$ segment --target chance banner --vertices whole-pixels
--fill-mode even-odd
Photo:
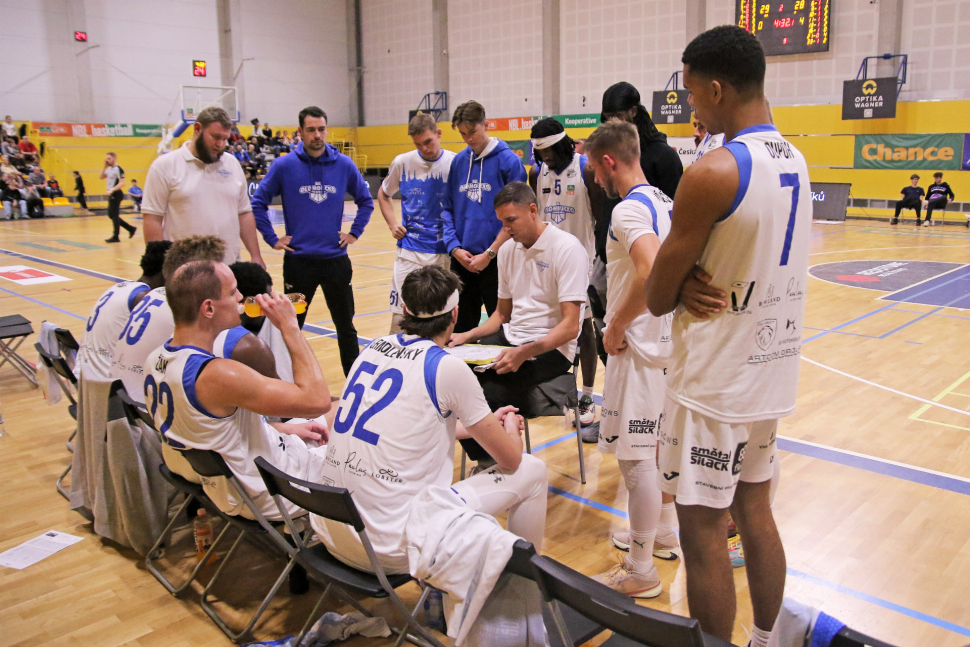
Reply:
[[[854,168],[895,170],[906,169],[943,170],[960,170],[962,161],[964,134],[945,134],[856,135],[855,143]]]

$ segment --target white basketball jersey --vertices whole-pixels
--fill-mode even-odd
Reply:
[[[87,321],[77,358],[80,376],[85,379],[102,380],[110,380],[114,351],[121,331],[129,318],[134,300],[149,288],[145,283],[134,281],[123,281],[109,288],[98,299]]]
[[[639,237],[648,234],[656,235],[663,243],[670,230],[670,214],[673,204],[672,200],[656,187],[646,184],[633,188],[613,210],[606,244],[607,264],[607,311],[604,322],[609,326],[636,277],[637,271],[630,254],[630,248]],[[672,314],[656,317],[645,311],[627,327],[625,335],[629,350],[658,367],[664,368],[672,351],[671,336]]]
[[[242,408],[225,417],[216,417],[207,412],[196,397],[196,381],[206,364],[217,358],[204,350],[189,346],[173,347],[166,342],[148,355],[147,364],[150,369],[145,379],[146,403],[158,429],[172,447],[210,450],[218,452],[242,483],[262,513],[275,518],[279,517],[278,509],[268,493],[254,463],[255,458],[261,456],[286,473],[304,480],[312,480],[319,477],[325,450],[314,452],[298,436],[280,433],[267,424],[260,415]],[[206,493],[221,510],[229,514],[253,518],[242,500],[222,477],[214,478],[202,477],[202,484]],[[170,464],[172,471],[186,469],[180,464]],[[294,505],[290,510],[294,512],[299,509]]]
[[[696,153],[695,162],[700,159],[705,154],[722,146],[724,137],[723,133],[715,135],[708,133],[707,132],[699,145],[698,145]]]
[[[448,487],[452,484],[456,418],[463,414],[459,411],[441,411],[438,387],[446,388],[438,378],[439,367],[444,370],[446,362],[460,362],[429,340],[393,335],[375,340],[363,350],[353,366],[340,401],[329,441],[323,483],[351,490],[376,552],[394,568],[407,568],[405,529],[411,500],[430,484]],[[362,567],[368,565],[368,559],[354,532],[345,525],[330,522],[315,516],[310,519],[322,541],[337,555],[349,563]],[[473,389],[478,386],[470,370],[462,364],[456,368],[471,376]],[[480,419],[463,419],[464,424],[473,424]],[[474,393],[468,393],[467,401],[475,402]],[[484,400],[479,386],[478,397]]]
[[[730,210],[714,226],[698,264],[713,277],[711,284],[726,291],[728,306],[725,311],[704,321],[691,316],[682,306],[676,310],[673,326],[674,353],[668,368],[668,394],[685,407],[724,422],[739,423],[776,418],[790,414],[794,410],[801,345],[812,209],[809,175],[803,156],[770,125],[766,124],[745,129],[724,146],[735,156],[739,171],[739,188]]]
[[[266,317],[257,337],[266,343],[272,352],[275,358],[277,374],[280,379],[290,383],[294,383],[292,360],[281,333]]]
[[[225,330],[219,333],[213,343],[213,355],[218,358],[228,359],[232,359],[232,354],[239,341],[246,335],[251,333],[241,325],[230,329]]]
[[[174,320],[166,299],[165,287],[154,289],[144,297],[131,313],[116,343],[111,371],[111,379],[121,379],[130,397],[138,403],[145,404],[144,385],[145,377],[148,373],[145,362],[149,354],[171,338],[174,332]]]
[[[586,250],[591,261],[595,254],[595,243],[591,205],[584,177],[585,168],[587,160],[586,156],[575,153],[571,162],[558,174],[546,164],[540,165],[537,181],[537,195],[540,218],[571,234],[577,238]]]

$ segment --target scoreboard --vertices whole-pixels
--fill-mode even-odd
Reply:
[[[830,38],[830,8],[831,0],[736,0],[736,24],[757,36],[767,56],[828,51]]]

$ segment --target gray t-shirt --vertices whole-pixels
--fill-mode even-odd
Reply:
[[[107,168],[105,171],[106,181],[106,191],[108,194],[112,193],[113,188],[119,184],[121,178],[124,178],[124,172],[120,166],[116,165]]]

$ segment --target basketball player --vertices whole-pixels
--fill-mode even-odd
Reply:
[[[174,323],[166,296],[166,289],[164,285],[150,291],[132,311],[119,335],[115,348],[111,369],[111,379],[121,379],[129,396],[136,402],[144,404],[145,361],[150,353],[171,338],[174,330]],[[163,278],[167,284],[176,270],[185,263],[195,260],[222,260],[225,253],[225,243],[217,236],[193,236],[175,242],[166,255],[162,270]]]
[[[391,573],[408,573],[406,526],[411,500],[429,485],[450,486],[469,507],[493,516],[508,510],[508,529],[541,549],[546,513],[547,481],[545,464],[534,456],[522,453],[521,420],[510,406],[491,412],[474,374],[465,363],[443,350],[457,323],[460,282],[455,274],[434,264],[413,271],[401,285],[405,314],[401,322],[404,333],[378,339],[363,349],[351,372],[333,426],[322,483],[351,489],[381,566]],[[369,559],[355,532],[348,526],[311,515],[311,523],[328,550],[344,562],[360,569],[371,570]],[[455,438],[473,437],[496,459],[496,465],[452,486]]]
[[[603,192],[594,180],[592,169],[587,169],[587,157],[575,152],[575,143],[565,132],[564,126],[553,118],[545,118],[536,123],[530,132],[537,163],[530,172],[529,183],[536,194],[541,219],[575,236],[586,249],[590,264],[590,274],[595,254],[595,240],[593,225],[602,212]],[[590,303],[588,298],[579,341],[583,386],[578,408],[582,425],[590,425],[596,416],[592,396],[597,365],[596,340]]]
[[[670,315],[655,317],[647,311],[645,286],[658,249],[670,228],[671,198],[647,183],[639,163],[639,139],[634,125],[613,119],[597,128],[586,141],[585,147],[596,181],[610,198],[624,197],[613,210],[607,245],[608,293],[603,344],[611,359],[607,362],[599,442],[600,452],[615,454],[629,495],[629,555],[598,579],[615,590],[637,598],[653,598],[663,592],[659,575],[651,555],[659,549],[672,554],[679,544],[672,530],[664,537],[656,538],[662,503],[656,472],[657,429],[663,419],[665,367],[671,352]]]
[[[261,342],[261,346],[268,349],[272,363],[272,373],[263,371],[259,367],[234,353],[230,354],[233,359],[248,365],[267,377],[275,377],[293,383],[292,361],[281,333],[265,316],[251,317],[244,312],[240,314],[241,327],[253,335]],[[229,266],[237,282],[237,287],[244,299],[261,294],[272,294],[273,280],[266,270],[257,264],[249,262],[238,262]]]
[[[162,269],[166,254],[173,243],[167,241],[155,241],[148,244],[140,262],[142,274],[136,281],[123,281],[108,288],[97,300],[86,323],[77,359],[80,379],[111,380],[111,368],[115,347],[132,310],[153,290],[165,286]]]
[[[390,307],[392,313],[391,334],[400,332],[400,321],[404,315],[399,293],[404,280],[410,272],[421,267],[434,264],[446,268],[451,265],[443,234],[442,203],[448,190],[449,171],[455,153],[441,149],[440,141],[442,133],[431,114],[421,113],[411,119],[407,131],[417,149],[395,157],[378,193],[378,201],[383,216],[392,234],[397,241],[397,251],[391,280]],[[402,221],[398,221],[390,198],[400,188]]]
[[[706,126],[694,117],[695,133],[695,143],[697,147],[695,161],[699,160],[706,153],[723,145],[724,137],[723,133],[715,134],[708,132]]]
[[[241,299],[233,274],[225,264],[211,261],[194,261],[180,267],[167,283],[167,299],[175,325],[173,337],[148,355],[145,393],[157,427],[172,447],[217,451],[241,482],[261,512],[273,521],[283,519],[252,461],[259,455],[284,471],[303,480],[319,481],[326,450],[316,442],[326,442],[326,426],[315,422],[301,424],[267,423],[262,416],[299,416],[311,418],[325,414],[331,407],[329,390],[313,352],[300,330],[293,305],[282,295],[257,295],[256,300],[269,320],[281,330],[293,361],[294,383],[266,377],[235,360],[216,358],[212,353],[214,341],[222,331],[238,326]],[[222,478],[206,478],[201,482],[207,495],[224,513],[252,518],[251,512]],[[166,461],[172,470],[189,479],[197,478],[193,472],[185,472],[185,462],[173,464]],[[303,511],[294,505],[287,511],[295,515]]]
[[[672,327],[674,350],[668,369],[668,390],[659,448],[662,489],[676,496],[686,568],[689,609],[707,633],[730,640],[736,611],[734,580],[724,543],[729,506],[744,542],[755,626],[751,645],[765,647],[782,601],[786,571],[785,556],[769,504],[769,492],[776,454],[777,419],[793,412],[796,393],[812,208],[807,167],[802,155],[773,128],[763,92],[766,57],[755,36],[736,26],[719,26],[700,35],[689,44],[683,55],[684,77],[697,117],[713,133],[724,133],[727,145],[706,154],[686,172],[676,194],[670,234],[662,245],[646,287],[649,310],[659,316],[676,310],[683,282],[697,264],[712,277],[711,284],[731,293],[730,308],[702,320],[683,308],[677,309]]]

